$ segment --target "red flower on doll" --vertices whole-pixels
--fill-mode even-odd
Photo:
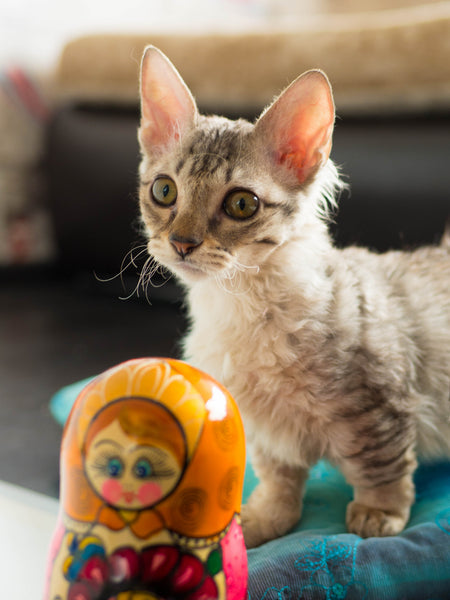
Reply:
[[[213,550],[205,564],[195,555],[180,551],[177,547],[168,545],[148,547],[138,553],[132,548],[126,547],[118,549],[108,557],[97,542],[90,547],[85,545],[83,549],[86,560],[75,555],[71,563],[71,576],[66,574],[71,581],[67,600],[96,600],[106,598],[113,600],[120,592],[149,591],[161,597],[182,598],[186,600],[213,600],[218,597],[218,590],[213,578],[221,564],[221,557],[218,550]]]

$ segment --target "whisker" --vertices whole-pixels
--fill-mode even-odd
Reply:
[[[235,259],[234,264],[235,269],[236,269],[241,272],[243,272],[247,270],[255,270],[256,274],[259,273],[260,269],[259,265],[246,265]]]
[[[122,261],[120,269],[118,273],[109,277],[101,277],[94,272],[94,275],[97,281],[104,283],[110,282],[120,277],[122,285],[124,284],[123,279],[123,275],[126,270],[131,266],[137,268],[135,260],[140,256],[145,253],[147,249],[145,245],[140,245],[128,251],[125,255]],[[141,248],[143,248],[135,255],[132,253]]]
[[[149,287],[159,288],[165,285],[173,276],[163,265],[160,265],[154,257],[149,255],[143,266],[137,283],[131,295],[135,293],[137,297],[140,297],[140,289],[144,291],[145,298],[148,303],[152,304],[149,295]],[[163,281],[159,283],[156,283],[153,278],[156,273],[158,273],[163,277]]]
[[[243,295],[248,293],[252,289],[253,283],[251,278],[247,278],[248,285],[244,289],[242,285],[244,277],[246,271],[255,270],[257,274],[259,271],[259,266],[246,265],[235,258],[233,263],[233,267],[223,272],[216,275],[215,279],[218,285],[227,293],[234,295]]]
[[[151,305],[148,289],[150,285],[156,288],[161,287],[167,283],[172,277],[171,273],[167,276],[168,271],[161,265],[156,260],[153,256],[148,255],[142,267],[139,266],[138,259],[148,252],[147,244],[143,244],[133,248],[126,253],[122,261],[119,272],[109,277],[101,277],[94,272],[95,279],[102,283],[107,283],[115,280],[120,277],[122,287],[125,291],[126,286],[123,277],[124,273],[132,266],[139,274],[136,284],[128,294],[118,298],[125,301],[130,299],[135,295],[138,299],[141,295],[140,290],[143,290],[147,302]],[[165,279],[162,282],[156,283],[153,278],[157,272]]]
[[[140,289],[142,279],[147,270],[147,266],[152,259],[153,261],[152,257],[148,257],[145,262],[140,272],[138,280],[136,284],[130,293],[126,296],[121,296],[120,299],[126,301],[124,300],[128,300],[131,298],[135,295],[139,298],[139,287]]]

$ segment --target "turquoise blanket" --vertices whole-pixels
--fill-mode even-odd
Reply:
[[[311,472],[306,491],[302,520],[292,533],[248,552],[249,572],[248,600],[450,600],[450,462],[419,467],[415,475],[416,499],[408,526],[403,533],[395,537],[362,539],[357,536],[345,533],[345,507],[352,497],[352,488],[348,486],[340,473],[325,462],[320,462]],[[79,392],[88,383],[89,379],[62,389],[52,399],[50,405],[51,412],[58,422],[64,423]],[[244,503],[258,481],[248,464],[245,480],[243,497]]]
[[[345,507],[352,497],[352,489],[346,483],[340,473],[322,461],[312,470],[307,487],[302,520],[291,534],[248,552],[250,578],[249,595],[250,600],[344,600],[450,600],[450,463],[419,467],[415,477],[417,496],[409,524],[403,533],[397,537],[364,539],[345,533]]]

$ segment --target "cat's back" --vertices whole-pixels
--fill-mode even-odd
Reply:
[[[406,353],[413,364],[428,364],[433,371],[438,371],[447,380],[449,376],[450,360],[450,249],[444,245],[423,247],[410,252],[394,251],[378,254],[362,248],[352,247],[341,251],[341,259],[345,266],[345,271],[351,273],[353,290],[352,295],[357,297],[360,323],[363,331],[370,332],[370,339],[377,342],[377,349],[385,351],[387,343],[390,349],[396,349],[399,355]],[[445,383],[446,393],[448,398],[448,383]]]
[[[428,373],[434,373],[433,379],[441,379],[441,393],[448,398],[448,382],[450,363],[450,249],[443,244],[439,246],[422,247],[411,252],[395,251],[378,254],[359,248],[349,248],[341,252],[347,268],[353,273],[359,299],[360,315],[364,330],[372,332],[371,339],[377,339],[382,349],[387,342],[390,348],[398,348],[400,353],[407,352],[412,363],[428,367]]]
[[[384,365],[385,383],[390,373],[407,374],[408,385],[417,400],[418,430],[418,448],[422,457],[435,457],[450,452],[449,390],[450,374],[450,245],[435,246],[423,247],[411,252],[392,251],[381,254],[371,252],[366,249],[353,247],[340,251],[340,258],[346,271],[351,273],[354,293],[358,298],[362,336],[366,344],[370,343],[370,350]]]
[[[411,285],[420,284],[425,281],[432,285],[434,290],[442,289],[444,293],[450,295],[450,250],[444,246],[426,246],[410,252],[389,252],[381,258],[386,267],[388,276],[394,281],[398,280],[402,280]]]
[[[400,298],[407,297],[412,306],[434,303],[441,302],[450,314],[450,247],[445,244],[438,246],[426,246],[410,251],[389,251],[381,254],[370,251],[364,248],[350,247],[340,251],[347,267],[354,273],[363,288],[365,283],[375,282],[381,292],[392,298]]]

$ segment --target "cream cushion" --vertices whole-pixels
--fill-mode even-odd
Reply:
[[[166,53],[178,69],[201,105],[215,110],[240,111],[259,109],[265,105],[294,78],[309,68],[321,68],[328,74],[334,89],[338,112],[370,112],[445,108],[450,105],[450,2],[431,2],[421,5],[353,13],[326,13],[293,18],[289,24],[253,28],[249,32],[206,34],[120,34],[90,35],[69,41],[62,53],[56,78],[58,93],[64,97],[114,102],[137,103],[139,62],[145,45],[153,44]]]

